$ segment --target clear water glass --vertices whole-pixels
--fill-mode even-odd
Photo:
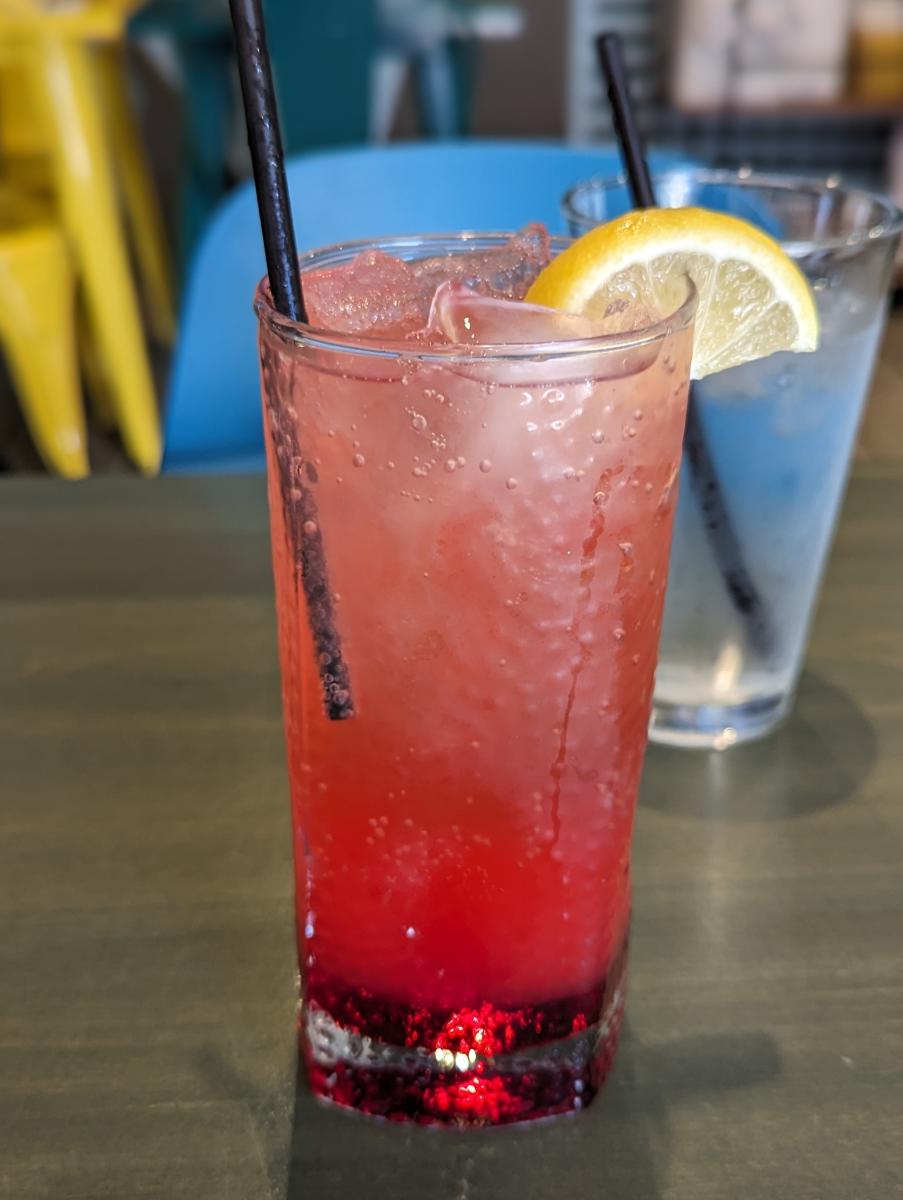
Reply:
[[[654,180],[658,202],[667,207],[699,206],[743,217],[775,236],[808,277],[815,293],[821,321],[820,348],[813,354],[782,353],[714,376],[693,385],[693,399],[745,566],[759,599],[761,622],[751,621],[730,595],[689,457],[684,461],[650,734],[655,741],[679,745],[720,748],[768,733],[790,712],[802,666],[809,628],[845,489],[851,459],[885,323],[889,283],[903,215],[883,197],[833,181],[685,168],[664,173]],[[632,208],[624,179],[592,179],[572,188],[562,202],[570,232],[575,236]]]

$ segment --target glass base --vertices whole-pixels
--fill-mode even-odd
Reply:
[[[530,1121],[579,1111],[591,1101],[611,1067],[623,1019],[626,953],[621,953],[601,992],[596,991],[592,1021],[587,1021],[586,998],[502,1011],[489,1005],[441,1013],[382,1002],[378,1015],[373,997],[365,997],[367,1027],[380,1023],[388,1036],[406,1029],[404,1044],[357,1031],[310,1000],[303,1005],[302,1041],[311,1087],[319,1100],[381,1118],[433,1125],[490,1126]]]
[[[740,704],[728,706],[676,704],[654,698],[649,731],[650,741],[660,744],[691,748],[723,750],[733,745],[764,737],[774,729],[788,715],[792,705],[792,695],[781,693]]]

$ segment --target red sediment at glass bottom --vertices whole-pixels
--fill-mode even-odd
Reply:
[[[438,1011],[385,1000],[317,976],[310,979],[302,1011],[302,1046],[312,1090],[320,1099],[388,1120],[463,1126],[502,1125],[579,1111],[591,1101],[611,1068],[623,1016],[627,950],[626,941],[601,986],[589,993],[549,1003],[500,1008],[489,1002],[456,1010]]]

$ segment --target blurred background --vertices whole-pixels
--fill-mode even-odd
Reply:
[[[90,472],[139,471],[150,476],[167,463],[168,410],[179,387],[204,388],[189,362],[217,354],[216,327],[186,320],[192,289],[206,270],[204,250],[222,224],[249,173],[226,0],[0,0],[0,472],[43,471],[76,479]],[[557,143],[586,148],[561,184],[613,167],[610,115],[598,74],[592,38],[604,28],[617,28],[625,38],[634,94],[647,140],[660,153],[710,164],[839,176],[891,194],[903,205],[903,0],[519,0],[515,3],[410,0],[265,0],[286,151],[293,158],[368,147],[373,164],[402,143],[495,139]],[[890,322],[860,452],[903,454],[903,328],[899,314]],[[257,262],[259,244],[225,243],[237,263]],[[364,189],[341,200],[365,214],[373,199]],[[249,308],[250,292],[243,282],[242,314]],[[237,350],[253,364],[251,341]],[[547,204],[535,216],[557,221]]]

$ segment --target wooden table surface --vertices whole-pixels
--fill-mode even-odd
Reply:
[[[14,479],[0,484],[0,1195],[6,1200],[229,1200],[504,1200],[586,1200],[883,1200],[903,1190],[903,467],[864,465],[851,486],[795,715],[783,732],[759,744],[714,755],[650,750],[635,839],[636,900],[628,1026],[616,1067],[596,1105],[578,1118],[526,1129],[464,1134],[385,1127],[316,1107],[296,1079],[290,845],[262,479],[108,479],[77,486]]]

